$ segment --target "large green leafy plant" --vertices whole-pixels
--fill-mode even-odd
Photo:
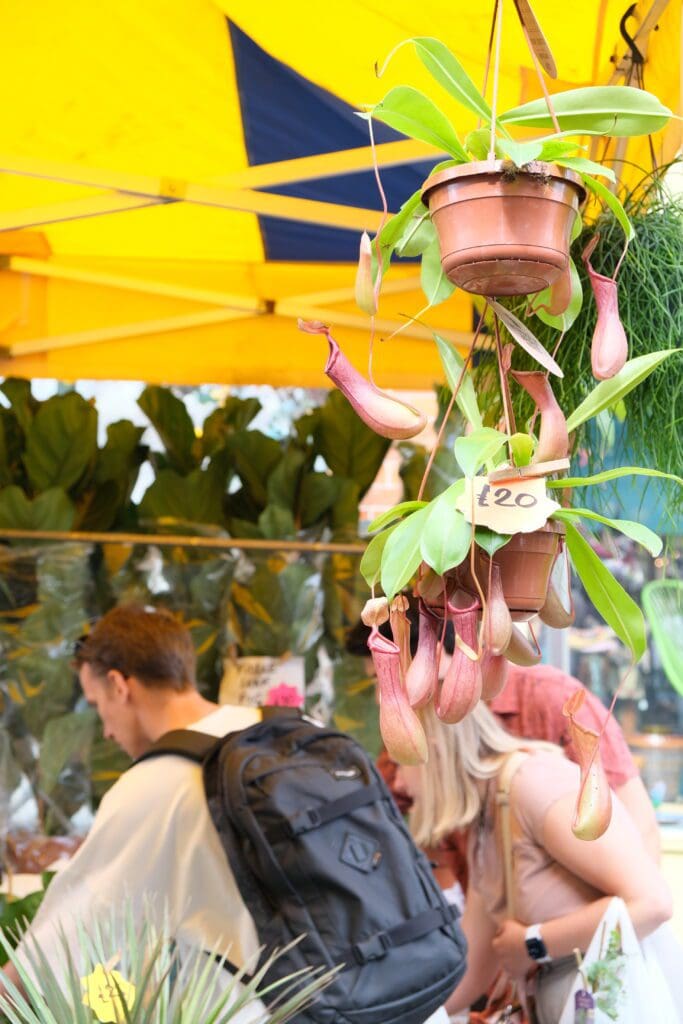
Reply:
[[[215,678],[227,646],[235,644],[242,655],[299,655],[307,658],[309,675],[313,670],[317,644],[323,639],[335,655],[342,649],[346,628],[356,620],[362,603],[355,568],[347,555],[277,554],[277,540],[353,541],[357,538],[359,502],[372,483],[390,444],[359,421],[342,395],[332,391],[323,404],[296,418],[286,438],[278,440],[248,426],[261,409],[258,400],[231,398],[209,415],[197,437],[186,407],[168,388],[148,387],[138,401],[164,443],[164,450],[151,456],[158,474],[138,506],[140,521],[153,529],[190,530],[274,542],[271,553],[248,552],[229,564],[236,574],[222,607],[209,597],[207,583],[214,582],[226,568],[226,557],[218,554],[209,567],[206,556],[179,549],[166,558],[164,573],[169,588],[159,599],[173,605],[175,594],[188,596],[179,599],[204,661],[204,678]],[[129,592],[124,564],[116,586],[118,596]],[[132,554],[133,564],[146,555],[140,551]]]
[[[9,377],[0,386],[0,391],[10,405],[0,407],[0,527],[35,530],[107,530],[123,525],[140,466],[145,459],[146,449],[141,444],[142,429],[125,420],[109,425],[106,444],[99,449],[97,438],[98,414],[93,404],[74,391],[58,394],[42,402],[33,397],[29,381]]]

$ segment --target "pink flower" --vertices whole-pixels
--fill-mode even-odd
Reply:
[[[265,706],[299,707],[303,705],[303,696],[300,692],[297,687],[285,683],[281,683],[271,687],[268,691],[265,700]]]

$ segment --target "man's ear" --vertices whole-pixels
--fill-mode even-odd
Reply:
[[[116,700],[120,703],[129,703],[131,693],[128,679],[118,670],[113,669],[108,671],[106,676],[110,691]]]

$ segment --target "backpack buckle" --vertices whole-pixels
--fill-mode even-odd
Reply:
[[[352,950],[355,959],[361,965],[373,960],[377,960],[383,958],[391,947],[392,943],[390,935],[385,931],[381,931],[364,941],[353,945]]]
[[[287,824],[291,837],[295,837],[320,825],[322,820],[320,812],[318,808],[313,807],[302,810],[296,813],[290,817]]]

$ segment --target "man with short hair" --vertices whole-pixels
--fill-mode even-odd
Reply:
[[[207,807],[200,765],[173,755],[143,761],[125,772],[103,798],[90,833],[71,862],[54,879],[28,933],[51,963],[63,956],[62,932],[72,950],[78,947],[77,928],[79,921],[93,921],[104,912],[128,902],[137,918],[157,914],[156,926],[161,929],[166,913],[169,930],[181,947],[216,950],[241,967],[258,951],[259,944],[253,920],[241,897]],[[255,724],[261,718],[258,708],[216,705],[202,697],[196,686],[194,652],[189,632],[168,612],[121,605],[109,612],[77,646],[75,658],[84,695],[101,717],[105,736],[114,740],[133,758],[139,757],[161,736],[172,729],[191,729],[219,737]],[[236,1019],[245,1024],[259,1016],[255,1005]],[[15,981],[16,973],[12,967],[6,969]]]

